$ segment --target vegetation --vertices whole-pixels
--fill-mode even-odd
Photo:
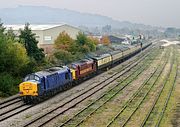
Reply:
[[[35,37],[35,34],[33,33],[32,32],[30,28],[29,29],[29,24],[27,24],[29,23],[25,24],[24,30],[20,30],[20,34],[19,39],[20,43],[21,43],[25,46],[27,53],[30,58],[35,59],[36,62],[42,62],[43,59],[44,61],[45,56],[43,52],[43,49],[39,48],[38,49],[37,43],[38,45],[38,42]]]
[[[0,23],[0,90],[2,95],[5,96],[15,94],[13,93],[17,92],[17,84],[20,80],[19,76],[20,78],[24,72],[23,68],[25,68],[29,63],[30,62],[26,52],[26,50],[23,45],[17,42],[11,31],[9,31],[5,34],[4,32],[5,28],[4,28],[2,23]]]
[[[103,45],[104,45],[108,46],[110,43],[109,37],[107,36],[103,36],[101,41]]]
[[[99,41],[91,37],[86,37],[83,33],[79,33],[76,40],[73,40],[67,33],[63,32],[59,34],[59,35],[55,41],[55,46],[54,44],[56,51],[55,49],[54,55],[55,57],[58,61],[58,63],[65,64],[67,64],[71,62],[79,59],[85,56],[86,53],[92,52],[96,50],[96,46],[98,42]]]
[[[12,95],[18,92],[18,87],[17,87],[20,82],[22,82],[23,77],[29,73],[39,69],[35,66],[38,65],[43,65],[45,56],[42,49],[37,48],[38,41],[36,41],[35,36],[29,28],[29,24],[26,24],[24,30],[20,30],[20,34],[19,38],[17,38],[11,29],[6,32],[5,33],[5,28],[3,27],[3,23],[0,22],[0,96],[7,96]]]

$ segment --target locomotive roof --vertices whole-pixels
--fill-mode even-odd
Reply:
[[[87,63],[88,64],[93,62],[94,61],[90,58],[85,58],[87,59],[83,59],[79,61],[72,63],[73,64],[78,65],[76,64],[81,65]]]
[[[68,67],[64,66],[62,67],[54,67],[41,71],[35,73],[35,75],[39,76],[40,77],[46,76],[57,73],[62,73],[67,71]]]
[[[114,54],[122,53],[122,51],[118,50],[114,51],[109,53],[113,55]]]
[[[124,45],[119,45],[121,46],[117,45],[113,47],[116,51],[121,50],[119,51],[124,51],[129,49],[129,47]]]
[[[98,55],[96,56],[92,56],[92,58],[99,59],[100,59],[111,56],[111,55],[107,53],[107,54]]]

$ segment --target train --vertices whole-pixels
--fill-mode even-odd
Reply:
[[[25,103],[34,102],[38,102],[50,96],[54,95],[60,91],[63,91],[73,86],[78,84],[78,83],[83,81],[86,79],[95,75],[100,71],[105,70],[112,67],[117,64],[118,64],[127,59],[140,52],[152,44],[151,42],[147,42],[149,43],[139,44],[135,45],[130,48],[124,48],[111,52],[110,52],[100,55],[88,56],[90,57],[74,62],[68,66],[64,66],[54,67],[30,74],[29,74],[25,77],[23,82],[19,85],[19,94],[22,99]]]

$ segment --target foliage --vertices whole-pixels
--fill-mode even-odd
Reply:
[[[70,49],[72,45],[74,42],[72,38],[66,33],[65,32],[64,30],[63,32],[59,34],[59,35],[55,41],[55,48],[58,49],[63,49],[67,51],[70,51]]]
[[[88,38],[87,38],[85,34],[80,32],[79,33],[77,36],[77,38],[76,42],[79,48],[79,52],[81,52],[85,54],[89,52],[95,51],[96,47],[96,41],[92,40],[94,39]]]
[[[87,40],[87,38],[84,33],[80,32],[79,33],[77,36],[77,40],[76,41],[79,46],[82,46],[86,44]]]
[[[14,34],[12,29],[9,29],[6,34],[8,40],[15,40],[16,35]]]
[[[2,72],[6,71],[14,75],[18,75],[20,73],[21,69],[22,68],[28,64],[29,62],[29,57],[28,59],[26,51],[22,44],[10,42],[9,41],[6,45],[6,48],[4,52],[2,53],[1,51],[0,56],[3,58],[0,61],[0,65],[3,65],[0,68],[0,69]]]
[[[76,40],[73,40],[67,33],[63,32],[61,33],[60,33],[56,40],[54,45],[56,50],[55,51],[54,55],[59,61],[61,63],[67,64],[75,60],[82,58],[86,53],[91,52],[96,50],[96,46],[97,40],[91,38],[87,38],[83,33],[79,33]]]
[[[0,91],[2,92],[0,96],[7,96],[12,95],[16,93],[17,93],[18,90],[17,87],[18,89],[17,85],[20,81],[20,79],[18,78],[13,77],[12,75],[6,72],[5,73],[1,73],[0,76]]]
[[[37,45],[38,43],[38,42],[35,37],[35,34],[33,33],[32,32],[30,28],[29,29],[29,24],[27,24],[29,23],[25,24],[24,30],[20,30],[20,32],[19,39],[21,43],[25,46],[28,56],[30,56],[30,57],[35,59],[38,62],[42,62],[44,60],[45,56],[43,52],[43,49],[40,48],[40,50]]]
[[[61,63],[68,64],[68,63],[73,61],[74,60],[74,56],[69,52],[65,50],[60,50],[54,53],[54,54],[56,58],[60,60]]]
[[[9,31],[9,32],[5,34],[4,32],[5,28],[4,28],[2,23],[0,23],[0,94],[4,96],[12,95],[12,94],[16,93],[18,88],[17,85],[18,84],[20,83],[20,77],[21,77],[27,74],[29,72],[26,72],[28,66],[30,62],[30,61],[25,48],[23,44],[18,43],[13,36],[12,31]],[[31,69],[32,71],[32,67],[31,65]]]
[[[88,39],[87,44],[90,49],[91,53],[92,52],[96,51],[96,46],[98,45],[99,41],[97,38],[90,37],[86,38]]]
[[[90,39],[90,40],[93,44],[98,45],[99,43],[99,42],[98,38],[90,36],[87,38]]]
[[[108,46],[110,43],[109,37],[107,36],[103,36],[101,40],[102,44]]]

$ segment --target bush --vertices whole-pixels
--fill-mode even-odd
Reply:
[[[18,86],[17,86],[20,81],[21,83],[20,79],[16,78],[15,78],[11,75],[7,73],[1,73],[0,76],[0,86],[1,96],[8,96],[13,95],[18,92]]]
[[[54,54],[57,59],[60,60],[61,63],[67,64],[71,62],[75,59],[73,55],[69,52],[64,50],[61,50],[54,53]]]

